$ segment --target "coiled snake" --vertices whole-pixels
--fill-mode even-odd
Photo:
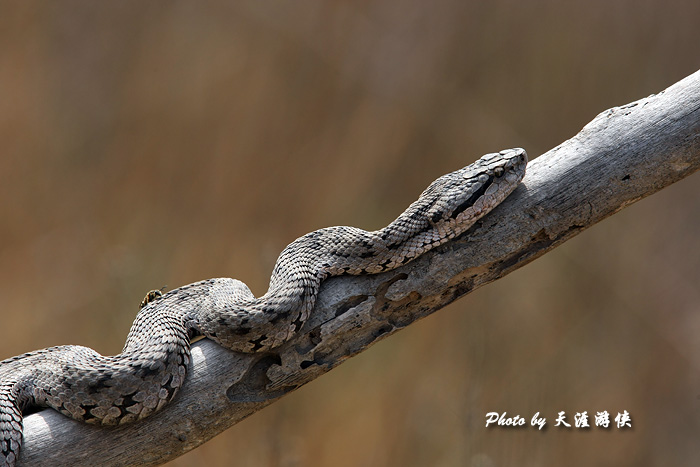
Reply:
[[[209,279],[181,287],[162,294],[158,292],[146,299],[132,326],[121,355],[103,356],[89,348],[71,345],[52,347],[20,355],[0,362],[0,466],[13,466],[19,454],[22,438],[22,411],[35,406],[52,408],[74,419],[94,424],[115,425],[139,420],[160,409],[173,398],[184,381],[190,358],[190,339],[202,335],[229,349],[242,352],[264,351],[284,343],[303,327],[313,307],[321,283],[327,276],[373,274],[390,270],[408,262],[425,252],[460,235],[508,196],[524,176],[527,156],[523,149],[513,149],[486,155],[471,165],[437,179],[393,222],[381,230],[370,232],[354,227],[331,227],[311,232],[294,241],[282,251],[273,270],[268,291],[260,298],[255,297],[244,283],[230,278]]]

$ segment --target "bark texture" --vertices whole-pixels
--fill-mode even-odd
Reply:
[[[46,466],[91,465],[157,465],[172,459],[196,447],[232,425],[320,375],[376,342],[481,286],[495,280],[524,265],[617,211],[697,171],[700,167],[700,72],[695,73],[660,93],[601,113],[574,137],[530,162],[524,181],[508,199],[463,236],[428,253],[400,269],[374,276],[332,278],[324,283],[312,317],[297,337],[271,353],[243,355],[228,351],[205,339],[193,344],[193,361],[187,381],[177,398],[162,411],[141,422],[114,428],[96,427],[75,422],[50,409],[25,417],[24,443],[19,465]]]

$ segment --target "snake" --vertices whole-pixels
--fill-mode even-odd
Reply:
[[[461,235],[508,196],[522,180],[527,163],[526,150],[515,148],[485,155],[472,164],[437,179],[398,217],[386,227],[375,231],[345,226],[328,227],[303,235],[284,248],[274,266],[267,293],[257,298],[243,282],[230,278],[214,278],[193,283],[162,293],[163,289],[150,292],[143,301],[120,354],[106,357],[87,347],[76,345],[55,346],[22,354],[0,362],[0,466],[15,466],[22,443],[23,415],[49,407],[75,420],[98,425],[116,425],[138,421],[161,409],[174,398],[185,381],[190,360],[190,346],[193,339],[203,336],[232,351],[248,353],[265,352],[283,344],[299,333],[312,312],[322,281],[330,276],[376,274],[394,269],[411,261],[424,253]]]

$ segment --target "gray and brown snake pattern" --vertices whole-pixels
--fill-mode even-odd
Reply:
[[[190,342],[193,337],[204,336],[231,350],[242,352],[264,351],[284,343],[302,328],[312,310],[322,281],[329,276],[381,273],[405,264],[423,253],[460,235],[507,197],[524,176],[528,156],[523,149],[512,149],[486,155],[469,166],[438,178],[392,223],[380,230],[369,232],[358,228],[341,226],[320,229],[300,237],[282,251],[273,270],[268,291],[257,299],[243,282],[228,278],[209,279],[178,288],[144,301],[129,333],[121,354],[104,356],[89,348],[72,345],[52,347],[20,355],[0,362],[0,466],[13,466],[19,455],[22,438],[22,411],[34,407],[50,407],[74,419],[92,424],[115,425],[139,420],[160,409],[175,396],[184,381],[190,360]]]

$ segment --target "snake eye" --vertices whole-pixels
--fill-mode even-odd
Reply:
[[[497,167],[494,169],[494,173],[496,177],[500,177],[503,175],[504,171],[503,167]]]

